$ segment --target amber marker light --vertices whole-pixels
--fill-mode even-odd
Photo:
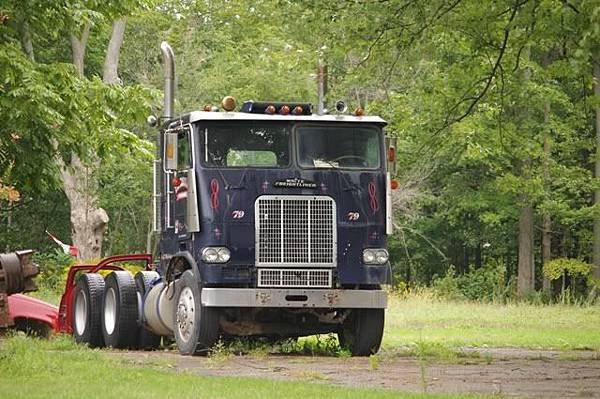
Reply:
[[[299,105],[295,107],[293,112],[295,115],[299,115],[303,114],[303,108]]]
[[[394,147],[390,147],[389,149],[388,147],[388,155],[387,153],[388,161],[390,162],[394,162],[396,159],[396,151]]]
[[[286,105],[283,105],[280,110],[280,114],[284,115],[288,115],[290,112],[290,107]]]
[[[221,105],[224,110],[229,112],[234,110],[236,106],[236,101],[234,97],[230,96],[227,96],[223,98]]]
[[[363,108],[359,107],[354,111],[354,115],[360,117],[365,115],[365,112]]]
[[[206,104],[205,106],[204,104],[203,111],[207,112],[211,112],[212,110],[212,106],[210,104]]]
[[[268,114],[273,114],[277,111],[276,110],[275,106],[271,105],[270,105],[266,107],[265,112]]]
[[[390,182],[390,186],[392,190],[396,190],[399,186],[399,182],[395,179],[392,179]]]

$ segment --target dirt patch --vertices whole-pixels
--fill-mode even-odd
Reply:
[[[499,394],[505,396],[551,398],[575,397],[582,398],[600,398],[600,353],[591,351],[566,352],[516,349],[487,349],[463,348],[465,353],[473,352],[473,356],[460,360],[460,365],[383,353],[374,358],[344,358],[285,355],[250,356],[233,356],[210,358],[181,356],[175,351],[141,352],[113,351],[106,352],[111,356],[123,358],[142,364],[152,363],[157,367],[189,372],[209,376],[237,376],[321,382],[353,387],[381,388],[415,392]]]

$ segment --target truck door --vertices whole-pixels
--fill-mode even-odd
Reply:
[[[192,130],[188,125],[176,131],[177,135],[177,165],[176,170],[172,172],[170,200],[172,212],[172,224],[178,241],[186,241],[191,238],[190,234],[199,231],[198,204],[197,200],[196,179],[194,165]]]

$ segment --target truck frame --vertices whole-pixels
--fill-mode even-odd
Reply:
[[[311,104],[296,102],[245,102],[237,113],[233,97],[224,98],[221,109],[211,106],[177,116],[173,115],[175,71],[173,51],[165,41],[161,45],[165,71],[164,112],[162,119],[149,118],[149,123],[158,127],[157,157],[154,163],[154,229],[160,238],[155,266],[145,254],[146,268],[134,276],[123,270],[114,270],[104,277],[99,273],[104,267],[86,268],[63,300],[69,303],[69,309],[61,305],[61,311],[71,322],[75,340],[97,346],[152,348],[158,346],[161,337],[173,336],[182,355],[206,354],[220,337],[251,336],[274,340],[323,333],[337,333],[342,346],[358,357],[378,352],[382,340],[387,294],[381,287],[391,283],[391,270],[386,247],[387,236],[392,233],[391,177],[395,169],[395,140],[384,136],[385,121],[360,109],[349,115],[343,102],[336,105],[337,114],[313,115]]]

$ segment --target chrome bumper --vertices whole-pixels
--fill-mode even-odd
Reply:
[[[387,292],[380,290],[350,290],[328,289],[269,289],[225,288],[203,288],[201,294],[202,305],[209,307],[264,307],[289,308],[387,308]]]

